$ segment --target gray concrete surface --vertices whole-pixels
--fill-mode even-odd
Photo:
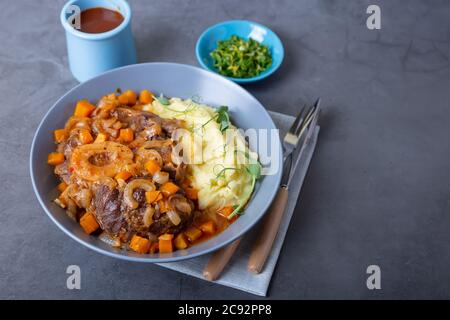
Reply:
[[[281,70],[267,80],[247,87],[267,108],[293,115],[301,104],[323,96],[324,108],[320,141],[280,258],[269,293],[271,298],[375,298],[450,298],[450,105],[450,3],[446,1],[393,0],[389,1],[261,0],[141,1],[130,1],[134,12],[134,31],[140,61],[172,61],[196,65],[194,47],[196,39],[205,28],[219,21],[238,18],[251,19],[267,25],[279,34],[285,46],[286,58]],[[17,1],[2,5],[0,12],[0,168],[2,182],[0,188],[0,298],[146,298],[150,299],[255,298],[251,295],[185,276],[152,265],[124,262],[105,257],[80,246],[63,234],[46,216],[36,200],[31,187],[28,169],[29,150],[33,133],[46,110],[66,91],[77,84],[68,71],[64,35],[57,16],[64,1]],[[370,31],[365,27],[366,9],[369,4],[380,4],[382,11],[382,30]],[[82,269],[82,291],[66,290],[66,266],[77,263]],[[372,264],[380,265],[382,274],[382,290],[370,292],[366,287],[366,267]]]

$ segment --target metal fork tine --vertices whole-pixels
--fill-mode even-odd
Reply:
[[[311,120],[316,108],[314,104],[312,107],[310,107],[308,111],[306,116],[305,116],[301,126],[298,126],[298,127],[294,133],[296,136],[300,136],[301,134],[306,128]]]
[[[321,102],[321,98],[319,97],[314,104],[315,107],[318,108]]]
[[[320,112],[320,110],[318,111],[321,102],[321,98],[319,97],[316,101],[311,108],[305,121],[305,127],[308,127],[313,120],[315,113]]]
[[[319,97],[312,106],[309,111],[307,116],[306,117],[302,129],[306,129],[309,125],[312,120],[313,117],[319,107],[321,102],[321,98]],[[300,132],[296,132],[297,135],[301,134],[301,129]]]
[[[306,108],[306,105],[304,105],[296,117],[294,121],[294,122],[289,130],[289,133],[295,134],[296,130],[297,132],[298,127],[301,127],[303,117],[302,116]]]

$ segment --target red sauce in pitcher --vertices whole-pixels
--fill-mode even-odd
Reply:
[[[80,17],[81,27],[80,31],[87,33],[101,33],[110,31],[114,29],[120,25],[124,20],[122,14],[117,11],[105,8],[99,7],[91,8],[82,11]]]

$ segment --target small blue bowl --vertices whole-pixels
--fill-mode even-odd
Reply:
[[[272,57],[272,65],[266,70],[257,76],[249,78],[240,78],[226,77],[236,83],[251,83],[266,78],[277,70],[280,66],[284,57],[284,49],[281,41],[277,35],[270,29],[258,23],[244,20],[230,20],[215,25],[207,29],[199,38],[196,45],[196,55],[199,62],[203,68],[213,72],[218,73],[214,66],[213,58],[209,54],[217,48],[218,41],[227,40],[233,35],[236,35],[247,40],[251,38],[269,47]]]

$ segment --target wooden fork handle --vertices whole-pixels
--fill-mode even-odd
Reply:
[[[259,236],[256,241],[252,250],[248,263],[248,270],[253,273],[260,273],[263,268],[268,256],[269,255],[280,226],[281,221],[284,213],[288,198],[288,188],[281,186],[275,198],[264,219],[262,227],[259,232]]]
[[[229,261],[233,255],[241,240],[241,237],[230,244],[214,253],[209,260],[203,271],[203,275],[205,279],[212,281],[216,280],[220,275],[222,271]]]

